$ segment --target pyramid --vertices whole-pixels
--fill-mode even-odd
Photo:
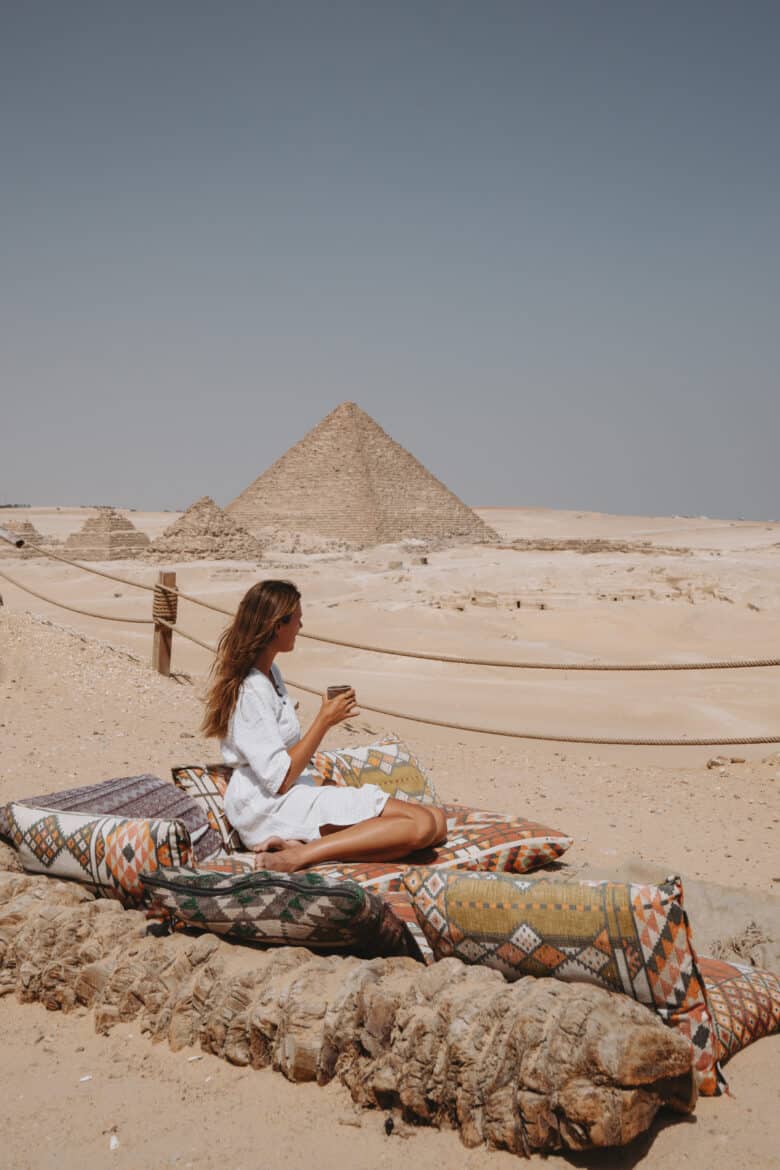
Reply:
[[[250,561],[258,561],[262,555],[261,545],[256,539],[242,528],[207,495],[194,503],[151,544],[144,554],[145,559],[156,560],[165,559],[179,561],[228,559]]]
[[[20,549],[16,549],[5,541],[0,541],[0,556],[17,558],[22,557],[34,557],[40,559],[30,546],[46,546],[58,543],[51,537],[46,538],[38,531],[30,521],[26,520],[12,520],[2,525],[7,530],[18,535],[24,539],[25,543]]]
[[[149,545],[149,539],[145,534],[137,530],[130,520],[109,507],[99,507],[97,515],[88,519],[79,532],[71,534],[64,543],[64,551],[77,559],[99,561],[126,559],[135,557]]]
[[[358,547],[416,539],[448,544],[495,541],[496,533],[353,402],[340,404],[227,506],[227,513],[251,532],[273,531],[301,533],[325,542],[337,541]]]

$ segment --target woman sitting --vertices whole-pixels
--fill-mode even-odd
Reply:
[[[220,737],[223,758],[234,770],[225,797],[225,812],[246,847],[258,853],[258,867],[288,872],[331,861],[392,861],[446,841],[446,820],[441,809],[397,800],[373,784],[357,788],[332,786],[307,765],[328,730],[358,713],[352,688],[330,699],[323,697],[320,710],[304,735],[275,660],[277,654],[292,651],[302,624],[301,596],[295,585],[286,581],[269,580],[256,583],[244,596],[233,621],[220,639],[207,698],[203,729],[207,735]]]

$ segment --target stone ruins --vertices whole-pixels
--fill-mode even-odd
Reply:
[[[150,544],[146,535],[135,528],[131,521],[110,507],[100,507],[97,511],[97,515],[88,519],[81,530],[69,536],[64,545],[64,552],[78,560],[97,561],[117,560],[135,558]]]
[[[17,534],[24,539],[25,545],[18,550],[5,541],[0,541],[0,556],[5,557],[42,559],[28,546],[53,546],[58,543],[54,537],[44,537],[29,520],[11,520],[1,525],[9,531]]]
[[[338,544],[359,547],[417,539],[441,545],[495,541],[496,533],[353,402],[341,403],[226,507],[229,514],[249,531],[265,537],[264,543],[278,543],[279,536],[296,534],[311,551],[317,543],[324,549]]]
[[[213,560],[226,559],[257,562],[262,558],[262,548],[258,540],[243,529],[207,495],[195,502],[150,545],[143,555],[145,559],[160,561]]]
[[[18,559],[22,557],[33,557],[37,560],[43,559],[29,546],[34,544],[39,545],[41,549],[51,548],[60,543],[55,536],[43,536],[28,519],[10,519],[4,524],[0,524],[0,528],[5,528],[9,532],[15,532],[25,541],[19,550],[5,541],[0,541],[0,557],[14,557]]]

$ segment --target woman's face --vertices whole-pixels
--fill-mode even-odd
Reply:
[[[276,635],[278,652],[288,652],[294,649],[295,641],[298,633],[302,627],[302,603],[298,602],[293,612],[288,619],[280,623]]]

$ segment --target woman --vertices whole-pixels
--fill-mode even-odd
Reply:
[[[399,801],[372,784],[355,788],[331,786],[307,766],[327,731],[357,713],[354,689],[330,699],[323,697],[320,710],[304,735],[275,661],[277,654],[292,651],[302,624],[301,596],[296,587],[288,581],[267,580],[255,584],[244,596],[232,623],[220,638],[202,728],[207,735],[220,737],[224,761],[234,769],[225,797],[225,812],[246,846],[258,853],[258,867],[289,872],[330,861],[392,861],[446,840],[446,819],[440,809]]]

